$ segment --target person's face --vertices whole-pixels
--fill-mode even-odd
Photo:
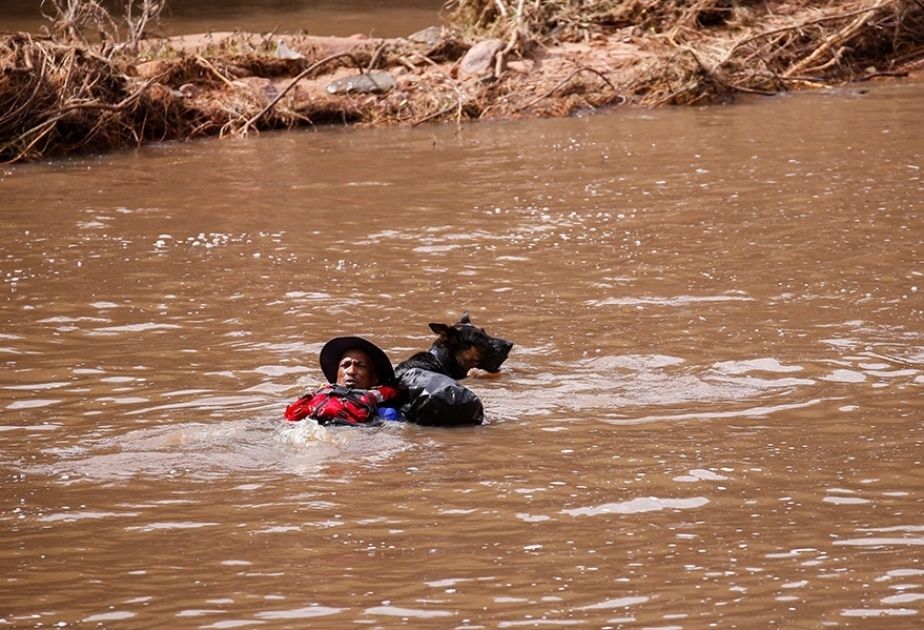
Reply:
[[[338,365],[337,378],[337,384],[355,389],[369,389],[375,386],[378,380],[372,360],[363,350],[351,349],[343,354]]]

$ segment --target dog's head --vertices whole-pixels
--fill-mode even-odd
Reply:
[[[512,347],[513,343],[504,339],[488,335],[485,330],[472,324],[468,312],[465,312],[458,322],[452,325],[433,323],[428,324],[432,331],[439,335],[435,345],[441,345],[452,354],[456,362],[466,373],[473,368],[478,368],[489,372],[496,373],[507,358]]]

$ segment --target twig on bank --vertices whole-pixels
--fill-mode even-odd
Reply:
[[[453,103],[442,109],[427,115],[422,118],[413,121],[409,124],[413,127],[421,124],[440,117],[444,115],[457,108],[457,103]]]
[[[524,105],[518,107],[513,110],[514,113],[527,109],[547,98],[570,81],[574,77],[582,72],[590,72],[598,76],[611,88],[617,97],[621,99],[621,103],[625,101],[625,97],[619,95],[618,91],[614,84],[601,72],[589,67],[583,66],[576,69],[564,79],[547,91]]]
[[[863,76],[857,79],[859,81],[866,81],[878,77],[906,77],[910,74],[908,71],[876,71]]]
[[[825,39],[823,43],[810,54],[799,62],[789,68],[784,74],[784,76],[790,76],[801,72],[808,68],[835,46],[839,46],[842,42],[846,41],[861,29],[872,16],[874,12],[886,4],[886,1],[881,0],[874,6],[868,8],[851,23],[847,27]]]
[[[461,88],[455,80],[449,75],[435,62],[427,56],[417,52],[412,53],[434,67],[438,73],[445,78],[456,93],[458,98],[457,103],[452,106],[443,109],[411,123],[411,126],[415,126],[438,117],[450,111],[454,108],[457,110],[457,125],[461,122],[463,106],[465,99]]]
[[[509,39],[504,49],[496,55],[494,74],[495,77],[500,77],[509,54],[516,46],[521,36],[521,31],[524,22],[523,18],[524,0],[519,0],[515,12],[515,16],[514,23],[511,29]]]
[[[758,95],[763,96],[773,96],[778,93],[771,91],[767,90],[763,90],[756,88],[752,88],[741,85],[735,84],[726,84],[731,88],[737,91],[745,93]]]
[[[844,19],[864,14],[882,8],[886,4],[882,4],[874,7],[866,7],[862,9],[846,13],[825,16],[818,18],[755,34],[736,42],[728,52],[725,58],[730,58],[738,48],[759,39],[773,35],[801,30],[808,26],[812,26],[826,22]],[[894,0],[887,0],[887,4],[894,3]]]
[[[388,45],[386,41],[382,41],[382,43],[377,47],[372,55],[368,64],[366,68],[366,74],[370,71],[375,68],[381,56],[384,52]]]
[[[351,52],[341,52],[326,57],[313,64],[305,69],[292,79],[288,85],[268,104],[258,113],[249,119],[237,133],[242,136],[246,136],[249,130],[261,117],[274,108],[277,103],[302,79],[325,64],[337,59],[344,58],[350,58],[362,73],[362,67]]]
[[[227,86],[231,88],[235,87],[231,81],[215,68],[213,64],[206,59],[200,55],[197,55],[195,59],[199,64],[203,66],[211,72]]]

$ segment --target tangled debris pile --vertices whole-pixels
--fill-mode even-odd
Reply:
[[[670,3],[651,0],[452,0],[446,5],[450,26],[425,29],[406,38],[389,39],[314,37],[224,33],[163,39],[142,39],[145,24],[163,10],[164,0],[142,0],[133,17],[129,0],[126,35],[94,0],[50,0],[58,12],[48,35],[0,34],[0,161],[6,162],[209,135],[243,135],[257,130],[321,124],[418,124],[429,121],[556,116],[626,104],[645,106],[725,102],[739,93],[768,94],[888,76],[905,76],[924,67],[924,2],[917,0],[682,0]],[[90,13],[73,13],[74,6],[94,8]],[[89,28],[103,36],[87,37]]]
[[[641,105],[692,104],[732,100],[736,92],[772,94],[793,89],[831,85],[883,76],[904,76],[924,62],[924,3],[919,0],[799,0],[781,3],[761,0],[679,0],[671,3],[654,0],[549,0],[538,4],[519,0],[513,9],[498,0],[451,0],[450,5],[457,23],[470,25],[470,32],[498,37],[507,42],[505,51],[528,55],[537,48],[553,48],[566,42],[587,41],[597,45],[615,40],[636,43],[650,54],[644,65],[622,88],[627,100]]]

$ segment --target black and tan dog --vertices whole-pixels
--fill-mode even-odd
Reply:
[[[443,374],[457,380],[465,378],[471,369],[476,368],[493,373],[498,372],[513,346],[512,342],[488,335],[485,330],[472,324],[468,311],[454,324],[429,323],[430,329],[439,336],[432,345],[429,351],[419,352],[397,366],[396,371],[399,378],[401,373],[411,368],[419,368]]]
[[[456,381],[467,377],[471,369],[476,368],[493,373],[498,372],[512,349],[513,343],[507,340],[489,335],[483,329],[472,324],[467,311],[454,325],[430,323],[430,329],[438,335],[429,351],[419,352],[397,366],[395,372],[407,399],[401,410],[408,420],[419,424],[440,425],[479,424],[483,421],[483,407],[477,396]]]

